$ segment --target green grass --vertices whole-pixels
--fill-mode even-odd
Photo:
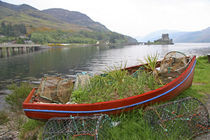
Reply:
[[[86,87],[82,88],[81,87],[73,92],[71,98],[73,102],[80,103],[91,103],[107,101],[125,98],[132,96],[141,94],[149,90],[151,90],[155,89],[158,85],[153,75],[148,73],[139,71],[134,77],[134,75],[130,75],[129,76],[128,71],[122,70],[116,70],[116,67],[115,70],[111,70],[111,71],[104,74],[104,76],[98,75],[95,76],[90,79],[90,82]]]
[[[199,91],[197,92],[208,93],[210,94],[210,63],[208,63],[208,61],[207,56],[203,56],[205,57],[200,57],[197,59],[197,63],[195,71],[194,81],[192,82],[194,83],[193,87],[197,87],[195,88]]]
[[[109,139],[116,140],[122,140],[120,139],[127,140],[127,139],[134,140],[138,140],[155,139],[163,139],[158,134],[153,132],[151,128],[146,122],[143,118],[143,111],[141,110],[137,110],[139,111],[134,111],[126,114],[122,114],[121,116],[111,118],[115,121],[119,122],[121,123],[117,126],[110,129],[109,135]]]
[[[184,136],[182,136],[179,134],[183,131],[180,131],[180,124],[176,126],[174,124],[173,132],[168,135],[160,128],[159,130],[154,129],[151,125],[148,124],[144,117],[144,113],[143,110],[139,109],[140,110],[136,110],[129,113],[123,114],[120,116],[112,116],[112,120],[117,122],[121,122],[116,126],[111,128],[108,132],[106,138],[112,140],[128,140],[126,139],[135,140],[167,140],[188,139]]]

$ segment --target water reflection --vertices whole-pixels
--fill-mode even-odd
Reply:
[[[139,59],[143,60],[146,55],[158,53],[161,59],[167,52],[175,50],[183,52],[189,55],[202,55],[210,53],[210,44],[176,44],[165,46],[157,45],[143,46],[139,45],[119,47],[115,48],[105,47],[76,47],[56,48],[43,51],[10,57],[4,59],[0,59],[0,84],[5,82],[5,80],[9,81],[13,81],[24,80],[32,79],[34,77],[39,78],[47,74],[53,75],[57,74],[68,75],[74,75],[78,72],[85,71],[96,73],[103,71],[107,67],[127,63],[127,67],[128,66],[139,64],[138,58]]]
[[[13,47],[11,48],[0,48],[0,58],[6,58],[14,56],[23,54],[30,53],[41,50],[38,48],[20,47],[19,48],[17,47],[18,48]]]

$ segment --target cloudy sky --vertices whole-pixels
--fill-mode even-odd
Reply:
[[[14,4],[28,4],[40,10],[51,8],[60,8],[67,9],[71,11],[78,11],[84,13],[94,20],[99,22],[103,24],[111,30],[117,32],[135,37],[138,36],[143,36],[151,32],[159,30],[166,29],[186,31],[193,31],[200,30],[205,28],[210,27],[210,0],[2,0],[2,1]]]

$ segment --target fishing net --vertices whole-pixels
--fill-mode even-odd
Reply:
[[[38,100],[46,102],[63,103],[65,103],[69,101],[71,94],[71,93],[73,89],[73,81],[68,79],[63,79],[59,77],[43,77],[39,87],[36,92],[36,97],[39,98]]]
[[[148,107],[145,112],[144,117],[152,127],[154,129],[160,133],[164,134],[168,136],[172,136],[174,134],[178,134],[179,136],[183,136],[189,138],[195,137],[196,136],[202,133],[208,132],[209,128],[209,115],[208,111],[204,105],[198,100],[194,98],[188,97],[177,101],[170,102],[165,104],[153,107]]]
[[[177,51],[172,51],[168,53],[164,56],[164,58],[162,62],[161,61],[160,69],[160,73],[164,73],[179,72],[179,73],[183,72],[183,71],[186,67],[189,61],[187,58],[188,58],[185,54]]]
[[[91,116],[81,116],[57,118],[53,118],[49,120],[48,121],[45,125],[43,134],[43,138],[44,140],[59,139],[69,139],[67,140],[74,139],[90,140],[95,139],[104,139],[104,137],[108,135],[107,133],[111,126],[111,119],[107,116],[109,115],[95,115]]]

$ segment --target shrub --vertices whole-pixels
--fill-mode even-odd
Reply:
[[[28,139],[37,139],[39,135],[39,134],[42,130],[42,128],[44,124],[45,123],[40,121],[29,119],[28,120],[28,121],[22,125],[22,126],[19,136],[20,139],[25,139],[23,140]]]
[[[9,89],[14,91],[11,94],[7,95],[5,100],[9,105],[11,110],[14,111],[20,111],[22,108],[22,103],[28,95],[32,89],[32,86],[30,84],[25,83],[21,84],[18,88],[18,86],[14,84],[9,86]]]
[[[1,111],[0,114],[0,125],[1,125],[9,121],[8,115],[5,111]]]

